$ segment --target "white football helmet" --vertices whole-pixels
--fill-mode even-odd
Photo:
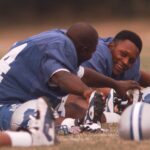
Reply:
[[[137,102],[137,103],[131,105],[127,108],[124,111],[121,116],[121,118],[119,124],[119,134],[121,138],[131,140],[135,140],[137,141],[145,139],[150,139],[150,120],[148,115],[150,112],[150,104],[145,103],[141,102]]]

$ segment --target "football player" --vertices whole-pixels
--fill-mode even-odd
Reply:
[[[39,100],[40,97],[46,96],[51,104],[51,108],[55,108],[61,101],[61,97],[69,93],[76,94],[81,96],[86,99],[86,103],[88,104],[87,110],[85,115],[83,123],[90,125],[97,122],[103,111],[102,96],[94,91],[88,86],[97,86],[95,87],[104,86],[114,88],[120,96],[125,96],[127,89],[139,88],[138,83],[130,80],[126,82],[120,81],[116,81],[97,72],[91,69],[85,69],[82,80],[77,76],[81,76],[82,72],[81,70],[77,73],[80,64],[91,57],[92,53],[95,51],[98,40],[98,33],[91,25],[84,23],[78,23],[73,25],[65,33],[63,30],[59,29],[50,30],[31,37],[22,41],[17,42],[4,57],[0,60],[0,126],[1,131],[8,130],[17,130],[21,131],[28,130],[28,134],[26,133],[22,134],[16,139],[14,132],[5,132],[11,139],[11,144],[16,147],[22,138],[22,142],[18,145],[28,146],[35,145],[51,145],[55,140],[54,121],[52,116],[51,118],[45,100]],[[88,82],[84,79],[88,78]],[[5,139],[7,138],[0,138]]]
[[[142,48],[142,41],[140,37],[134,32],[127,30],[122,30],[113,37],[105,38],[99,38],[97,47],[95,51],[90,59],[82,63],[82,66],[90,68],[107,76],[117,80],[132,80],[136,81],[143,87],[150,86],[150,74],[144,71],[140,70],[140,56]],[[86,104],[83,104],[82,97],[71,95],[70,95],[67,101],[66,107],[69,106],[67,109],[68,112],[67,115],[72,114],[72,118],[74,113],[69,111],[71,111],[79,106],[78,110],[80,110],[80,108],[87,108]],[[119,101],[120,102],[115,101],[115,111],[121,113],[122,111],[128,104],[124,104],[127,102],[123,102]],[[111,89],[107,89],[100,90],[100,92],[104,91],[103,92],[106,97],[112,95],[111,93]],[[132,99],[128,96],[129,104],[131,103],[132,103]],[[120,97],[119,99],[124,100],[128,100],[124,97]],[[147,102],[146,98],[144,102]],[[81,110],[81,113],[85,111]],[[73,103],[76,102],[76,104]],[[108,97],[107,100],[109,99]]]

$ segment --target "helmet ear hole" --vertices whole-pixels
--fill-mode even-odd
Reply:
[[[131,105],[127,108],[125,110],[122,114],[121,117],[119,124],[119,136],[124,139],[129,140],[133,140],[138,141],[146,139],[150,139],[150,120],[146,117],[149,117],[146,115],[150,113],[150,104],[138,102],[138,103]]]

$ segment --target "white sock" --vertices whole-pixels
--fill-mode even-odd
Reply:
[[[120,119],[120,115],[116,113],[108,112],[104,112],[105,117],[106,119],[106,123],[118,123]]]
[[[32,138],[30,133],[22,131],[17,132],[15,131],[6,131],[3,133],[5,133],[9,136],[11,140],[12,146],[20,146],[25,147],[32,146]]]
[[[69,129],[73,126],[75,126],[75,119],[71,118],[66,118],[62,121],[61,125],[66,125],[68,128]]]

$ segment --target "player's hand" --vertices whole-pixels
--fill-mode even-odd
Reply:
[[[87,89],[89,90],[84,91],[83,96],[86,100],[89,104],[89,99],[94,90],[91,88]]]
[[[137,81],[130,80],[126,80],[128,81],[117,81],[116,88],[117,89],[115,89],[118,95],[121,99],[126,99],[124,100],[129,99],[128,94],[127,96],[127,91],[131,89],[140,89],[140,87],[139,83],[135,82]]]

